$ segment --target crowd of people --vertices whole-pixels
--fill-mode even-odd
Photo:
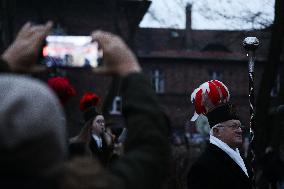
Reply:
[[[46,68],[35,64],[45,38],[52,29],[52,21],[42,25],[34,25],[27,23],[22,27],[14,41],[3,53],[0,60],[0,119],[2,120],[0,128],[0,165],[1,163],[0,178],[1,187],[8,188],[38,188],[87,189],[91,188],[122,189],[151,189],[164,188],[171,169],[170,130],[169,120],[149,82],[143,74],[137,59],[133,53],[120,37],[104,31],[94,31],[91,35],[94,41],[98,42],[104,53],[103,65],[92,70],[98,74],[113,75],[121,77],[122,110],[126,128],[123,133],[123,155],[113,156],[116,146],[113,134],[106,128],[104,116],[96,107],[100,99],[96,93],[88,92],[83,95],[80,102],[80,106],[84,119],[84,125],[78,135],[69,139],[66,129],[66,119],[62,109],[68,97],[76,95],[75,90],[65,78],[54,78],[45,83],[29,76],[27,74],[40,71]],[[187,189],[228,189],[249,189],[253,188],[253,175],[250,164],[240,155],[239,148],[243,142],[241,123],[233,106],[230,102],[230,94],[228,88],[221,81],[212,80],[204,83],[193,92],[191,98],[196,111],[191,121],[195,121],[199,115],[207,116],[210,125],[209,142],[204,152],[193,165],[187,175]],[[64,90],[58,89],[63,86]]]

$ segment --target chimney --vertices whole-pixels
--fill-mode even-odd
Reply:
[[[191,30],[192,19],[191,15],[192,5],[188,3],[186,6],[186,30]]]
[[[192,4],[187,4],[186,7],[186,21],[185,36],[186,38],[185,43],[186,43],[185,45],[186,49],[193,49],[193,43],[192,32],[193,34],[192,29]]]

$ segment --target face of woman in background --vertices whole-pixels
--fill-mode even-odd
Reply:
[[[93,121],[92,124],[92,132],[98,135],[102,134],[104,132],[105,128],[105,121],[103,116],[101,115],[97,115]]]

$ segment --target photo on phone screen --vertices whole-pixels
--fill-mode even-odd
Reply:
[[[97,67],[99,63],[97,59],[101,58],[102,54],[98,49],[98,42],[92,42],[91,36],[48,36],[46,39],[46,44],[43,48],[42,55],[43,53],[43,62],[47,67],[51,67],[55,66],[60,67],[81,67],[85,68],[92,67]]]

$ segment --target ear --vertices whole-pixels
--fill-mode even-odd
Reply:
[[[213,128],[213,134],[214,136],[218,136],[219,132],[219,130],[216,126],[216,128]]]

